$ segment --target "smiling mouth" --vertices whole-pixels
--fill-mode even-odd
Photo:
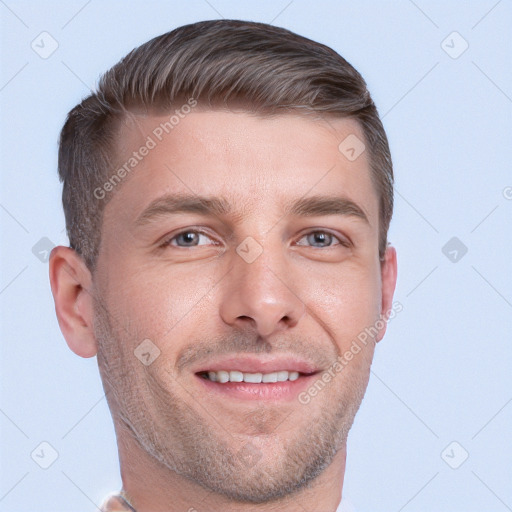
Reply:
[[[304,373],[296,371],[282,370],[265,373],[242,372],[237,370],[221,370],[217,371],[201,371],[194,374],[206,395],[206,400],[212,400],[219,396],[223,401],[228,400],[229,404],[254,400],[269,404],[274,403],[284,404],[285,402],[292,403],[297,399],[298,395],[314,382],[319,371]]]
[[[275,372],[263,373],[255,373],[243,372],[235,370],[222,370],[218,371],[207,371],[199,372],[196,374],[207,380],[223,384],[224,383],[234,382],[239,383],[241,382],[253,384],[263,384],[280,382],[293,381],[297,380],[299,377],[312,375],[317,372],[308,373],[304,373],[296,371],[292,371],[284,370]]]

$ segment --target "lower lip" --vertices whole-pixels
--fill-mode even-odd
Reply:
[[[272,402],[285,401],[291,401],[297,398],[299,393],[311,385],[317,374],[304,375],[293,381],[287,381],[272,383],[258,383],[233,382],[221,383],[215,382],[196,374],[196,376],[207,390],[225,397],[244,400],[255,400]]]

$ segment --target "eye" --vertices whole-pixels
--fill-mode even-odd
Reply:
[[[212,240],[211,238],[201,231],[188,229],[177,234],[167,239],[163,242],[162,246],[170,246],[183,247],[183,248],[200,246],[206,244],[200,244],[200,240]]]
[[[303,236],[296,245],[306,245],[299,242],[305,238],[306,238],[308,243],[314,247],[321,248],[329,248],[334,246],[339,245],[346,247],[350,246],[349,242],[343,239],[339,238],[333,234],[326,231],[313,231]],[[334,241],[337,241],[338,243],[333,244]]]

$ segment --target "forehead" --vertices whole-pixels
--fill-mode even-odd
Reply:
[[[139,212],[154,199],[167,193],[182,193],[202,195],[222,195],[241,207],[246,212],[254,208],[261,212],[265,205],[272,209],[306,195],[339,194],[358,202],[369,218],[377,216],[377,198],[371,182],[367,151],[363,151],[357,158],[344,147],[348,144],[358,151],[362,148],[364,136],[358,122],[352,119],[315,120],[309,117],[296,115],[283,115],[265,117],[239,112],[197,110],[184,115],[132,116],[125,120],[119,131],[117,155],[119,168],[124,165],[127,171],[107,207],[113,214],[119,209]]]

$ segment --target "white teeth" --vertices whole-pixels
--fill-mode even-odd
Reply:
[[[244,382],[251,383],[261,383],[262,381],[262,374],[260,373],[243,373],[244,378]]]
[[[290,381],[294,381],[294,380],[298,379],[299,375],[299,373],[295,371],[291,372],[289,372],[289,377],[288,377]]]
[[[262,376],[262,382],[267,383],[272,383],[277,382],[277,372],[272,372],[274,373],[264,374]]]
[[[277,381],[279,382],[288,380],[288,371],[278,371],[277,374]]]
[[[218,371],[208,371],[207,373],[209,380],[220,383],[233,382],[262,383],[268,383],[283,382],[287,380],[293,381],[299,379],[299,372],[295,371],[280,371],[263,374],[261,373],[249,373],[237,371],[227,371],[222,370]]]
[[[232,382],[242,382],[244,379],[243,373],[238,371],[230,371],[229,374],[229,380]]]
[[[221,383],[223,383],[228,382],[230,377],[228,372],[226,371],[218,371],[217,374],[217,381]]]

